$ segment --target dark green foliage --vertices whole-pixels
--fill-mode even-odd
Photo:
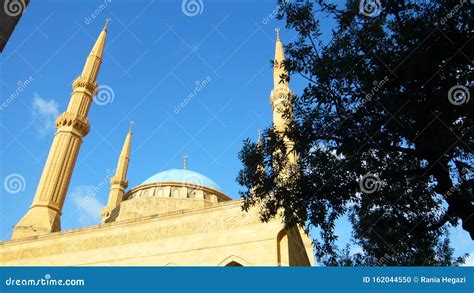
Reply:
[[[304,90],[294,97],[294,119],[288,119],[289,131],[285,134],[293,140],[300,159],[298,173],[285,183],[277,179],[285,165],[284,156],[272,155],[285,153],[284,145],[271,128],[266,129],[261,148],[247,140],[239,156],[244,164],[237,181],[248,190],[241,192],[245,209],[257,203],[263,203],[262,221],[281,213],[287,226],[302,225],[320,232],[315,240],[317,260],[328,265],[446,265],[457,264],[462,260],[453,258],[446,234],[448,225],[460,225],[474,238],[474,166],[473,159],[474,139],[473,100],[461,103],[449,94],[453,86],[462,86],[472,93],[473,80],[473,6],[467,1],[381,1],[383,7],[378,16],[366,17],[359,12],[359,1],[348,1],[345,7],[334,6],[321,1],[297,1],[285,5],[281,15],[287,21],[287,28],[295,30],[300,38],[286,46],[287,61],[285,65],[292,75],[304,77],[308,82]],[[361,254],[350,255],[348,250],[338,251],[335,245],[335,221],[347,213],[353,226],[353,241],[363,249]],[[329,15],[338,21],[331,43],[323,45],[317,16]],[[361,189],[367,176],[372,177],[377,185]]]

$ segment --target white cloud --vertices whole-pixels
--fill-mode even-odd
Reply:
[[[32,114],[34,121],[36,127],[39,134],[43,136],[44,135],[55,129],[55,121],[59,113],[59,107],[58,103],[54,100],[49,100],[43,99],[37,92],[34,95],[32,106]]]
[[[82,225],[90,225],[99,224],[101,220],[101,209],[105,206],[96,198],[95,191],[95,186],[77,186],[72,189],[69,193],[67,197],[72,200],[72,202],[76,208],[78,217],[77,218]]]

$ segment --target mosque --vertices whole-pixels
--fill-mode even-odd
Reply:
[[[202,174],[188,169],[185,161],[184,168],[163,171],[151,176],[139,185],[128,189],[127,172],[132,144],[132,128],[126,136],[114,175],[110,181],[110,191],[107,204],[102,211],[102,224],[62,232],[60,222],[62,210],[83,137],[87,135],[90,129],[88,113],[98,86],[97,81],[106,41],[108,20],[88,56],[82,72],[72,83],[73,91],[66,111],[55,120],[57,129],[32,203],[29,209],[14,227],[11,240],[0,242],[0,264],[4,266],[310,266],[314,264],[312,241],[300,228],[285,229],[280,218],[262,224],[259,218],[259,208],[255,207],[246,212],[241,209],[242,200],[233,200],[221,190],[213,180]],[[282,65],[285,58],[281,40],[277,30],[274,69],[274,87],[270,95],[274,127],[281,130],[285,127],[282,108],[291,93],[288,81],[280,79],[286,72]]]

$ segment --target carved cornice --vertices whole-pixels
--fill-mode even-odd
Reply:
[[[139,190],[143,190],[155,187],[184,187],[196,189],[200,189],[204,191],[215,195],[221,199],[225,201],[233,200],[229,196],[219,191],[205,186],[197,185],[191,183],[171,181],[164,182],[158,182],[139,185],[129,190],[124,196],[124,200],[126,200],[133,194],[139,191]]]
[[[71,128],[75,130],[82,136],[84,136],[88,134],[90,130],[90,125],[87,119],[79,117],[72,113],[67,112],[63,112],[57,119],[56,122],[56,126],[58,130],[64,128]]]
[[[97,86],[98,86],[96,81],[92,81],[84,77],[80,76],[74,80],[72,84],[72,88],[75,90],[78,88],[83,88],[90,92],[91,96],[93,95],[97,88]]]
[[[279,86],[272,90],[270,96],[270,102],[273,107],[274,107],[284,101],[288,101],[291,97],[293,93],[289,87],[285,86]]]
[[[124,189],[128,187],[128,180],[126,179],[122,179],[115,176],[112,176],[110,180],[110,184],[111,186],[115,185],[119,185],[120,187],[124,188]]]

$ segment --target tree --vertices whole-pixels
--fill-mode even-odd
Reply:
[[[244,210],[258,203],[263,204],[261,218],[265,221],[281,213],[287,226],[300,225],[320,231],[315,243],[318,260],[326,264],[341,265],[341,254],[335,246],[334,221],[347,213],[353,226],[353,241],[363,249],[362,258],[355,262],[376,265],[384,258],[383,265],[444,265],[458,262],[450,256],[446,234],[447,226],[461,224],[474,240],[474,222],[473,103],[469,101],[473,80],[473,47],[472,6],[466,1],[349,1],[341,7],[318,0],[279,3],[282,8],[280,17],[286,19],[286,27],[298,32],[298,39],[286,46],[287,60],[285,66],[290,74],[304,78],[308,82],[301,94],[293,96],[287,103],[294,104],[294,111],[286,113],[288,128],[284,135],[292,140],[299,157],[298,175],[284,182],[280,180],[285,160],[286,147],[281,137],[269,126],[259,146],[247,139],[239,155],[244,166],[236,180],[247,189],[241,192]],[[329,15],[337,21],[331,43],[324,45],[317,15]]]

